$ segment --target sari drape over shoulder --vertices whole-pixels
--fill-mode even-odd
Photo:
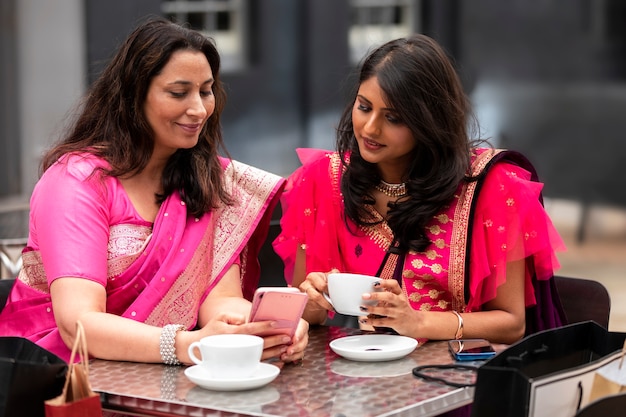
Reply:
[[[223,205],[197,218],[190,215],[178,193],[171,194],[162,204],[153,225],[133,217],[132,210],[120,214],[113,208],[104,217],[123,220],[108,225],[105,276],[99,277],[97,268],[83,275],[68,274],[64,266],[45,262],[51,255],[46,251],[40,251],[41,243],[32,239],[37,233],[37,225],[47,216],[31,212],[31,238],[23,253],[23,266],[6,306],[0,314],[0,334],[26,337],[67,360],[70,352],[61,339],[54,320],[48,285],[55,279],[62,276],[79,276],[102,283],[107,291],[107,312],[156,326],[177,323],[191,329],[196,325],[200,305],[234,262],[241,266],[242,288],[245,297],[249,300],[258,284],[260,273],[258,258],[259,249],[266,237],[272,212],[284,185],[284,179],[275,175],[238,162],[222,158],[224,185],[235,201],[232,205]],[[79,175],[78,183],[91,182],[96,200],[102,202],[100,211],[117,206],[124,195],[115,178],[92,176],[93,169],[102,165],[102,161],[89,156],[85,158],[70,158],[67,169],[57,165],[49,175],[71,176],[72,164],[78,165],[90,175]],[[82,253],[76,252],[73,256],[80,257]],[[68,247],[66,251],[80,248]]]
[[[536,307],[539,296],[543,311],[527,328],[535,330],[560,324],[563,318],[555,288],[550,285],[546,288],[540,282],[551,283],[554,270],[559,266],[555,251],[564,249],[564,244],[543,208],[541,196],[542,184],[538,182],[532,166],[518,153],[483,148],[472,151],[472,176],[477,176],[479,180],[462,182],[452,201],[427,224],[426,231],[432,243],[423,253],[411,251],[405,254],[400,270],[402,287],[412,307],[420,310],[469,312],[481,310],[486,303],[496,297],[496,289],[506,281],[506,266],[508,262],[526,259],[525,303],[528,310]],[[381,223],[372,226],[359,227],[349,220],[347,228],[340,186],[342,164],[338,152],[312,149],[299,149],[298,153],[303,165],[290,176],[282,198],[283,216],[281,220],[282,232],[272,244],[285,263],[285,276],[289,284],[292,280],[297,247],[306,249],[306,273],[316,271],[327,272],[334,268],[346,272],[376,275],[393,240],[393,233],[385,221],[372,207],[368,207],[370,214]]]

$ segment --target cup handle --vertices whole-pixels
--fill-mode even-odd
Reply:
[[[198,342],[193,342],[189,345],[188,350],[188,354],[190,358],[195,364],[200,365],[203,361],[197,357],[194,352],[194,350],[197,346],[198,350],[200,350],[200,343]]]

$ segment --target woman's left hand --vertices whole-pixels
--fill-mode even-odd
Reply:
[[[276,358],[282,363],[293,362],[301,360],[304,356],[305,349],[308,344],[308,335],[309,325],[307,321],[301,319],[294,335],[292,339],[285,335],[280,335],[266,336],[264,344],[263,360],[272,358]]]
[[[368,316],[365,318],[361,318],[362,323],[377,327],[384,327],[391,328],[402,335],[412,336],[415,328],[416,320],[416,311],[412,308],[397,281],[393,279],[380,280],[378,288],[383,291],[368,293],[363,295],[363,300],[373,300],[378,302],[375,306],[367,306],[363,305],[360,309]]]

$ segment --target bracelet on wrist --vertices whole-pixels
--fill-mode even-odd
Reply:
[[[179,360],[176,355],[175,348],[175,338],[178,331],[184,330],[185,326],[178,324],[168,324],[163,327],[160,337],[159,346],[160,353],[162,362],[168,365],[180,365],[182,364]]]
[[[458,320],[458,327],[454,337],[457,340],[462,338],[463,336],[463,332],[464,322],[462,316],[457,311],[453,310],[450,311],[457,316]]]

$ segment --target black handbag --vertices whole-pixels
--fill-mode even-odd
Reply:
[[[609,332],[603,327],[592,321],[588,321],[542,331],[531,335],[512,345],[478,368],[472,412],[473,417],[543,417],[572,416],[589,402],[589,398],[596,369],[621,358],[626,333]]]
[[[18,337],[0,337],[0,417],[15,417],[19,416],[38,417],[45,417],[44,401],[60,395],[64,386],[67,369],[67,363],[47,350],[24,338]]]

